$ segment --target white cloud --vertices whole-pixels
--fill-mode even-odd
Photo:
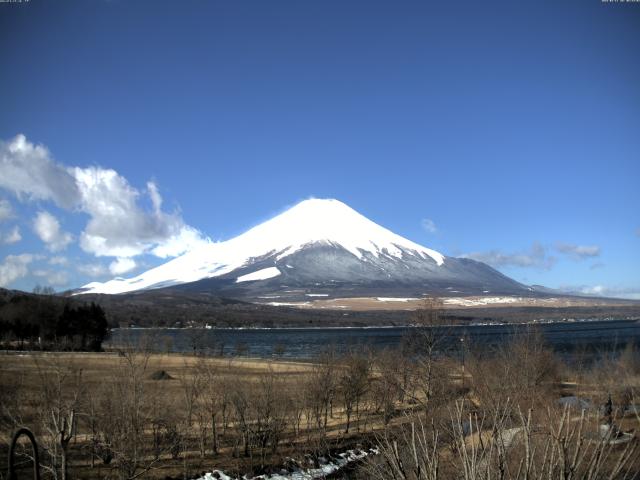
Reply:
[[[640,288],[620,287],[616,287],[601,285],[582,285],[578,286],[561,286],[559,290],[563,290],[568,293],[572,293],[582,295],[594,296],[625,299],[640,300]]]
[[[161,198],[154,184],[148,191],[153,204],[153,212],[144,211],[138,204],[139,192],[128,184],[126,179],[113,170],[91,167],[85,169],[75,168],[74,172],[82,197],[81,209],[88,213],[91,217],[80,239],[80,245],[85,251],[100,256],[132,257],[149,251],[178,235],[184,225],[179,215],[165,213],[160,210]]]
[[[428,232],[433,234],[437,233],[438,230],[436,225],[434,221],[430,219],[426,218],[422,220],[421,224],[424,230]]]
[[[551,269],[557,261],[556,257],[549,254],[548,248],[535,241],[529,250],[518,252],[504,252],[500,250],[493,250],[482,252],[475,252],[462,255],[463,258],[469,258],[486,263],[497,268],[502,267],[510,267],[535,268],[547,270]],[[599,257],[601,253],[601,248],[596,245],[580,245],[558,242],[555,246],[556,251],[576,261]],[[592,268],[599,268],[603,264],[597,264]]]
[[[97,263],[83,263],[85,264],[77,265],[76,270],[80,273],[86,275],[92,278],[102,277],[106,276],[109,272],[107,268],[103,264]]]
[[[94,166],[86,168],[64,166],[55,162],[44,146],[32,144],[21,134],[7,142],[0,142],[0,187],[12,192],[20,199],[48,200],[75,213],[82,212],[89,215],[89,221],[79,236],[81,248],[92,255],[128,258],[147,253],[153,254],[162,258],[179,255],[198,245],[208,241],[198,230],[185,224],[178,212],[169,213],[162,211],[162,198],[155,182],[148,182],[142,193],[130,185],[126,179],[113,170]],[[62,249],[70,240],[60,232],[59,242],[47,242],[51,248]],[[139,202],[146,197],[151,201],[151,208],[144,208]]]
[[[596,245],[578,245],[567,243],[560,242],[556,244],[556,250],[561,253],[567,256],[576,261],[583,260],[587,258],[592,258],[600,256],[601,251],[600,247]]]
[[[2,222],[12,218],[14,217],[13,209],[9,201],[2,199],[0,199],[0,222]]]
[[[154,182],[147,183],[147,192],[153,207],[151,212],[143,210],[138,203],[140,192],[130,186],[126,179],[113,170],[91,167],[85,169],[75,168],[74,172],[82,197],[81,209],[92,217],[80,237],[80,244],[83,250],[98,256],[111,256],[126,258],[148,253],[164,258],[179,255],[198,245],[206,242],[201,233],[185,224],[179,214],[162,212],[162,199]]]
[[[547,249],[539,243],[535,242],[528,251],[517,252],[513,253],[506,253],[499,250],[494,250],[483,252],[474,252],[467,254],[461,255],[462,258],[468,258],[486,263],[496,268],[503,267],[510,267],[535,268],[547,270],[551,269],[555,264],[557,259],[555,257],[548,255]]]
[[[19,227],[15,225],[8,233],[4,234],[0,230],[0,244],[13,244],[19,242],[22,238]],[[9,201],[4,199],[0,199],[0,223],[14,218],[14,212],[12,206]]]
[[[78,204],[79,194],[75,181],[66,168],[54,162],[48,150],[44,146],[31,144],[24,135],[20,134],[7,142],[0,141],[0,187],[12,192],[20,199],[25,198],[35,200],[49,200],[64,208],[72,208]]]
[[[22,237],[18,226],[14,226],[8,233],[4,235],[0,233],[0,243],[7,244],[14,244],[21,241]]]
[[[63,256],[54,256],[49,259],[48,263],[51,265],[60,265],[65,266],[63,265],[68,265],[69,261],[67,257]]]
[[[188,226],[183,226],[177,234],[169,238],[151,250],[150,253],[160,258],[165,258],[174,257],[196,248],[199,246],[209,243],[209,239],[204,239],[201,233],[197,230]]]
[[[21,254],[19,255],[8,255],[0,265],[0,286],[4,287],[8,286],[13,282],[28,275],[28,265],[39,257],[31,254]]]
[[[160,194],[156,184],[153,182],[147,182],[147,190],[149,194],[150,199],[151,199],[154,211],[156,214],[161,212],[162,198]]]
[[[110,272],[114,275],[121,275],[125,273],[129,272],[134,269],[137,265],[133,259],[127,258],[118,258],[109,265]]]
[[[69,243],[73,242],[73,236],[69,233],[61,230],[59,221],[51,214],[45,211],[39,211],[33,222],[33,226],[34,230],[39,237],[46,245],[47,249],[53,252],[59,251],[65,249]]]
[[[600,285],[595,285],[597,286],[585,287],[581,287],[578,291],[583,294],[590,295],[594,295],[601,296],[606,292],[606,288],[604,286]]]
[[[41,269],[33,271],[33,276],[43,279],[47,286],[55,287],[59,287],[68,285],[69,280],[65,271],[59,271]]]

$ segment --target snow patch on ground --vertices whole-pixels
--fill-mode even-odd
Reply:
[[[296,307],[310,305],[310,302],[268,302],[267,305],[276,306],[289,306]]]
[[[495,304],[505,304],[522,302],[524,298],[520,297],[479,297],[475,298],[448,298],[443,300],[443,303],[449,305],[474,306],[482,305]]]
[[[376,300],[380,302],[405,302],[421,300],[418,298],[409,298],[389,297],[376,297]]]
[[[269,267],[264,269],[263,269],[241,276],[237,278],[236,283],[241,283],[241,282],[261,280],[272,278],[277,276],[281,274],[280,270],[276,267]]]
[[[320,459],[321,466],[317,468],[309,468],[293,467],[288,470],[282,469],[280,473],[259,475],[255,477],[231,477],[219,470],[214,470],[197,479],[198,480],[302,480],[309,480],[325,478],[343,468],[353,462],[361,461],[368,456],[377,454],[378,450],[374,448],[367,451],[355,449],[347,451],[330,460]],[[291,462],[296,464],[298,462]]]

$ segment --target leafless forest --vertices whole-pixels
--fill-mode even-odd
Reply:
[[[461,341],[461,356],[444,357],[438,348],[444,334],[425,328],[394,350],[372,352],[363,350],[337,355],[330,348],[311,363],[153,354],[142,345],[102,354],[74,353],[3,354],[0,358],[0,432],[3,479],[7,471],[6,458],[12,433],[22,425],[30,428],[38,439],[42,477],[63,480],[70,478],[196,478],[215,468],[231,476],[254,475],[311,467],[348,448],[378,448],[378,452],[348,471],[349,478],[406,479],[615,479],[638,478],[640,470],[640,355],[630,346],[621,355],[590,364],[565,365],[546,348],[540,336],[533,330],[496,352],[481,352]],[[18,478],[31,478],[32,452],[27,443],[19,442],[17,452]],[[425,308],[417,314],[425,325],[438,323],[437,309]]]

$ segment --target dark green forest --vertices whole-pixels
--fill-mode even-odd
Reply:
[[[106,314],[102,307],[93,302],[89,303],[78,302],[73,299],[49,295],[41,295],[21,293],[5,295],[0,299],[0,348],[8,349],[91,351],[101,351],[103,341],[108,337],[109,329]]]

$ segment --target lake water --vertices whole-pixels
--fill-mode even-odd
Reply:
[[[305,359],[313,357],[330,347],[339,352],[366,347],[377,349],[398,347],[408,338],[415,337],[417,329],[409,327],[375,328],[318,328],[314,329],[294,328],[264,329],[115,329],[105,347],[110,348],[120,346],[144,343],[153,350],[161,352],[203,353],[213,355],[240,355],[265,358],[275,356],[293,359]],[[536,324],[534,328],[541,333],[549,346],[562,355],[571,357],[585,355],[592,357],[622,350],[629,343],[640,346],[640,320],[607,320],[603,321],[580,321]],[[530,325],[471,325],[447,327],[439,331],[444,335],[443,348],[453,353],[461,350],[463,342],[476,348],[491,349],[512,340],[516,334],[532,330]]]

